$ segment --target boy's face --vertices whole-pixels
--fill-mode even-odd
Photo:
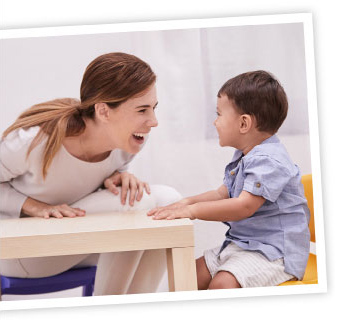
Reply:
[[[220,146],[229,146],[237,148],[239,144],[240,136],[240,114],[236,110],[232,102],[228,99],[227,95],[223,95],[217,99],[217,118],[213,123],[217,130],[219,137],[219,142]]]

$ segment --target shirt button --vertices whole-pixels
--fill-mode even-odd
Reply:
[[[259,188],[261,187],[261,184],[260,183],[256,183],[256,187]]]
[[[232,171],[230,173],[232,176],[236,174],[234,173],[236,172]]]

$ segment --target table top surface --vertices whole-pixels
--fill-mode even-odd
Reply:
[[[190,247],[194,247],[194,237],[193,224],[189,219],[167,220],[154,220],[147,215],[147,211],[130,211],[126,212],[106,212],[87,215],[83,217],[57,219],[53,218],[48,219],[40,218],[26,218],[1,220],[0,237],[0,259],[6,259],[80,254],[142,250]]]
[[[152,229],[194,225],[189,219],[165,220],[153,220],[152,217],[147,216],[147,211],[128,211],[126,212],[107,212],[88,214],[84,217],[68,218],[65,217],[61,219],[53,218],[46,219],[42,218],[23,218],[3,220],[0,221],[0,238],[22,237],[42,235],[50,235],[74,233],[96,232],[103,231],[138,229]]]

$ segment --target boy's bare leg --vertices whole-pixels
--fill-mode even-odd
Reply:
[[[202,256],[196,260],[197,281],[198,286],[198,290],[207,290],[210,282],[211,282],[212,279],[206,264],[204,257]]]
[[[241,286],[232,273],[225,271],[220,271],[214,276],[209,285],[209,289],[224,289],[237,288],[241,288]]]

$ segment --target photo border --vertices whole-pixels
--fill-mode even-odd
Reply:
[[[0,30],[0,40],[20,38],[47,37],[73,35],[82,35],[124,32],[169,30],[220,27],[296,23],[303,23],[304,33],[306,68],[310,143],[314,199],[315,225],[316,239],[317,268],[319,279],[319,284],[306,285],[253,288],[222,290],[156,293],[120,295],[68,298],[43,299],[14,301],[1,301],[0,310],[10,310],[83,306],[154,302],[211,299],[243,297],[317,293],[327,292],[326,265],[324,229],[321,178],[320,156],[316,86],[314,48],[312,13],[306,13],[294,14],[268,15],[224,18],[198,19],[175,20],[111,24],[37,28]]]

